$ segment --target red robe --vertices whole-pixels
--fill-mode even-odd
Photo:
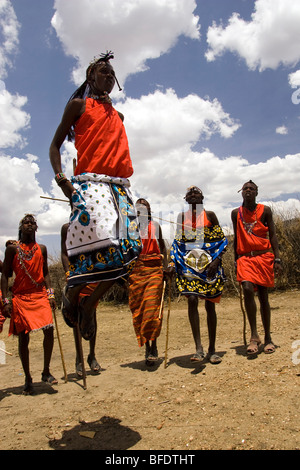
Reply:
[[[107,175],[113,177],[129,178],[133,174],[133,170],[129,150],[127,137],[123,123],[116,110],[109,103],[101,103],[96,100],[91,98],[87,98],[85,111],[78,120],[75,127],[75,146],[77,150],[77,163],[75,176],[87,172]]]
[[[12,301],[12,311],[10,324],[9,335],[14,334],[18,334],[24,331],[26,333],[44,328],[53,326],[52,312],[48,298],[44,281],[43,269],[44,259],[40,246],[34,242],[28,245],[21,244],[22,250],[27,251],[35,250],[31,259],[23,259],[21,264],[18,251],[13,259],[13,269],[16,276],[12,289],[13,296]]]
[[[148,225],[147,237],[142,239],[143,249],[129,277],[129,306],[132,312],[133,324],[139,347],[143,346],[148,341],[153,341],[160,335],[162,323],[162,313],[160,310],[163,288],[163,274],[162,257],[160,253],[160,248],[155,236],[155,228],[151,221]]]
[[[249,281],[255,284],[267,287],[274,287],[274,255],[271,251],[271,244],[268,235],[268,228],[260,221],[264,211],[264,205],[258,203],[254,212],[250,211],[244,207],[240,207],[237,218],[237,252],[238,256],[237,263],[237,282]],[[247,224],[254,224],[252,230],[247,231]],[[258,252],[260,251],[264,253],[253,256],[252,257],[251,252]]]

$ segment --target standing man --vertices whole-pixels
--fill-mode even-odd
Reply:
[[[271,314],[268,296],[268,287],[274,287],[274,273],[279,274],[282,268],[279,253],[278,243],[273,220],[272,213],[270,207],[256,203],[256,197],[258,193],[258,186],[251,180],[243,184],[242,190],[243,205],[237,208],[232,211],[232,219],[234,231],[234,243],[235,257],[237,272],[237,281],[241,283],[243,289],[244,297],[245,307],[251,330],[251,335],[250,342],[247,348],[247,355],[257,355],[261,341],[257,331],[256,314],[257,310],[254,295],[255,291],[257,291],[260,306],[262,321],[265,333],[264,344],[264,352],[268,354],[275,352],[275,346],[272,341],[270,330]]]
[[[221,362],[221,358],[215,353],[215,347],[217,320],[215,305],[220,300],[225,280],[222,264],[222,256],[228,243],[225,237],[214,212],[204,210],[203,205],[204,197],[201,190],[197,186],[192,186],[187,189],[185,198],[189,206],[188,210],[179,214],[177,221],[177,229],[171,250],[171,259],[176,271],[176,282],[178,290],[188,298],[188,314],[197,352],[190,359],[194,362],[201,362],[206,356],[201,342],[198,306],[198,298],[205,299],[205,307],[207,314],[207,320],[209,339],[209,345],[207,359],[214,364]]]
[[[146,365],[151,365],[158,360],[157,339],[161,333],[162,320],[161,301],[162,303],[164,274],[167,267],[167,252],[160,225],[152,220],[150,203],[142,197],[136,201],[136,207],[139,224],[139,230],[141,237],[143,248],[134,268],[129,277],[129,306],[132,312],[133,324],[139,347],[145,346],[145,353]]]
[[[50,373],[50,362],[54,344],[52,311],[55,307],[54,292],[51,288],[47,260],[47,250],[45,246],[36,243],[35,236],[37,229],[37,224],[33,215],[27,214],[21,221],[19,227],[19,242],[8,244],[5,253],[5,258],[3,264],[1,283],[3,311],[4,315],[11,318],[10,322],[9,335],[13,334],[18,336],[19,342],[19,353],[25,376],[24,394],[32,394],[33,390],[29,362],[29,332],[42,329],[44,334],[44,368],[42,374],[42,380],[52,385],[57,383],[56,379]],[[12,288],[12,305],[8,299],[8,278],[15,272],[15,278]]]

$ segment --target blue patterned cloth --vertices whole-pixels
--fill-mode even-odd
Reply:
[[[175,266],[176,272],[176,284],[180,293],[186,295],[196,295],[209,300],[215,299],[221,295],[225,281],[225,277],[221,259],[220,259],[216,275],[213,279],[208,279],[207,272],[207,268],[212,261],[219,257],[226,248],[228,242],[220,226],[215,225],[197,228],[197,230],[187,230],[185,234],[177,233],[173,242],[171,249],[171,259]]]
[[[68,288],[80,284],[116,279],[127,276],[132,269],[142,247],[138,229],[137,218],[129,186],[129,180],[122,178],[113,178],[103,175],[86,173],[72,178],[72,183],[76,192],[72,198],[72,207],[66,241],[66,245],[69,261],[70,276],[68,280]]]

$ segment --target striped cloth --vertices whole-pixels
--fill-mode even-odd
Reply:
[[[162,323],[162,315],[159,319],[160,306],[163,288],[163,275],[162,258],[159,253],[154,255],[140,255],[132,272],[129,277],[129,306],[131,310],[133,319],[133,324],[139,347],[143,346],[146,342],[155,340],[160,334]]]

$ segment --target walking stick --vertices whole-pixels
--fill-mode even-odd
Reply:
[[[243,302],[243,296],[241,284],[239,282],[239,288],[240,304],[243,315],[243,337],[245,347],[247,345],[246,334],[246,315]]]
[[[162,310],[164,301],[164,297],[166,284],[166,282],[164,279],[163,286],[161,301],[159,315],[159,319],[161,319],[162,314]]]
[[[67,375],[64,358],[61,342],[58,328],[56,315],[55,310],[56,309],[52,309],[54,319],[55,323],[56,330],[57,336],[61,357],[64,373],[65,379],[65,383],[67,383],[68,382]]]
[[[79,350],[80,361],[82,365],[83,383],[83,387],[85,391],[87,389],[86,376],[86,371],[84,363],[83,351],[82,344],[82,339],[79,327],[79,325],[77,322],[76,326],[77,342]]]
[[[169,320],[170,316],[171,300],[171,281],[172,280],[168,279],[168,291],[169,289],[168,296],[168,312],[167,316],[166,333],[166,338],[165,355],[164,368],[168,367],[167,366],[167,360],[168,348],[169,330]]]

